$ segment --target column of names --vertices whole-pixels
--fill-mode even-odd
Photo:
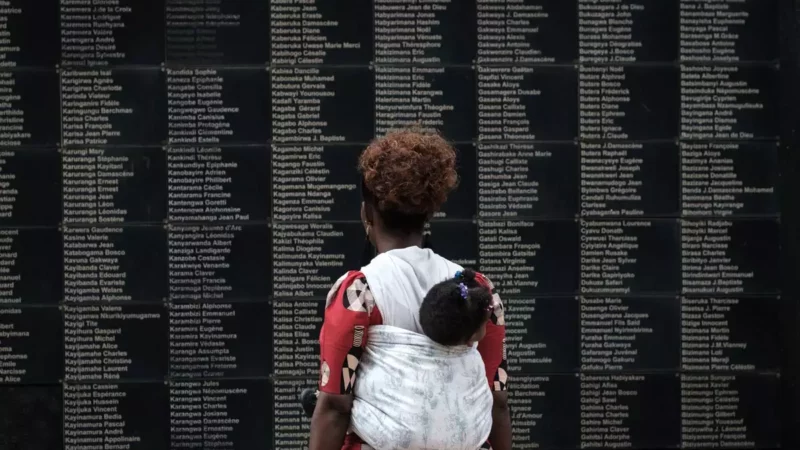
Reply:
[[[59,82],[56,67],[58,60],[58,1],[32,2],[9,0],[0,4],[0,148],[0,260],[0,402],[9,413],[0,428],[0,446],[19,445],[47,448],[64,446],[62,391],[60,384],[64,377],[64,327],[63,314],[58,305],[63,294],[63,272],[60,237],[56,227],[61,220],[60,207],[61,182],[59,156],[56,147],[60,138]],[[32,423],[37,423],[48,431],[35,432]]]
[[[681,211],[681,392],[681,444],[683,448],[770,446],[778,439],[770,414],[775,408],[775,379],[780,373],[779,355],[772,348],[782,309],[779,280],[775,274],[779,270],[779,209],[776,194],[778,170],[777,72],[772,62],[778,55],[776,2],[738,2],[725,0],[713,3],[683,0],[679,4]],[[754,334],[752,323],[774,323]]]
[[[309,423],[295,407],[301,387],[313,386],[320,373],[318,339],[324,313],[325,297],[335,281],[357,262],[347,243],[360,238],[357,216],[360,197],[358,191],[357,158],[364,145],[373,138],[376,117],[393,118],[399,108],[409,109],[409,105],[398,103],[382,104],[376,101],[378,87],[375,80],[380,68],[371,66],[375,53],[381,48],[380,37],[371,32],[373,22],[381,13],[380,1],[356,0],[345,8],[325,1],[314,0],[302,3],[273,1],[270,27],[272,56],[271,83],[271,104],[273,137],[270,152],[272,222],[271,235],[272,263],[268,272],[273,281],[270,327],[272,340],[270,373],[275,377],[271,384],[274,400],[270,413],[275,417],[271,444],[274,448],[299,449],[307,445]],[[382,89],[397,89],[393,84]]]

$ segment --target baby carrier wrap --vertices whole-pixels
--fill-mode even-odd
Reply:
[[[354,432],[376,450],[420,450],[425,449],[448,450],[477,450],[487,439],[492,426],[491,410],[493,402],[482,359],[475,346],[441,346],[423,335],[419,320],[419,308],[425,295],[432,286],[451,277],[462,268],[427,249],[411,247],[380,254],[363,271],[383,319],[383,325],[371,326],[368,332],[367,344],[358,369],[350,424]]]

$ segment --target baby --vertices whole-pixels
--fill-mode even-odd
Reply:
[[[420,308],[419,316],[420,324],[425,335],[436,343],[446,346],[466,345],[471,346],[482,339],[486,333],[486,326],[493,309],[493,300],[491,292],[486,288],[480,285],[476,279],[476,272],[470,269],[465,269],[456,273],[454,278],[443,281],[433,286],[426,295]]]

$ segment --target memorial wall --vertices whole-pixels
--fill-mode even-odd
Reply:
[[[800,448],[798,295],[799,165],[797,138],[797,17],[793,0],[0,0],[0,450],[305,449],[309,430],[296,396],[318,380],[318,339],[326,293],[338,277],[362,263],[357,156],[371,138],[412,122],[439,130],[458,147],[461,186],[428,227],[437,252],[490,276],[505,301],[514,449]]]

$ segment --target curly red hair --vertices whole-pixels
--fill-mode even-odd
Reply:
[[[429,217],[439,210],[449,195],[458,186],[458,176],[455,169],[456,159],[456,151],[443,137],[435,133],[410,128],[391,132],[381,138],[374,140],[360,156],[359,167],[365,187],[370,191],[373,203],[379,213],[399,213],[404,215]]]

